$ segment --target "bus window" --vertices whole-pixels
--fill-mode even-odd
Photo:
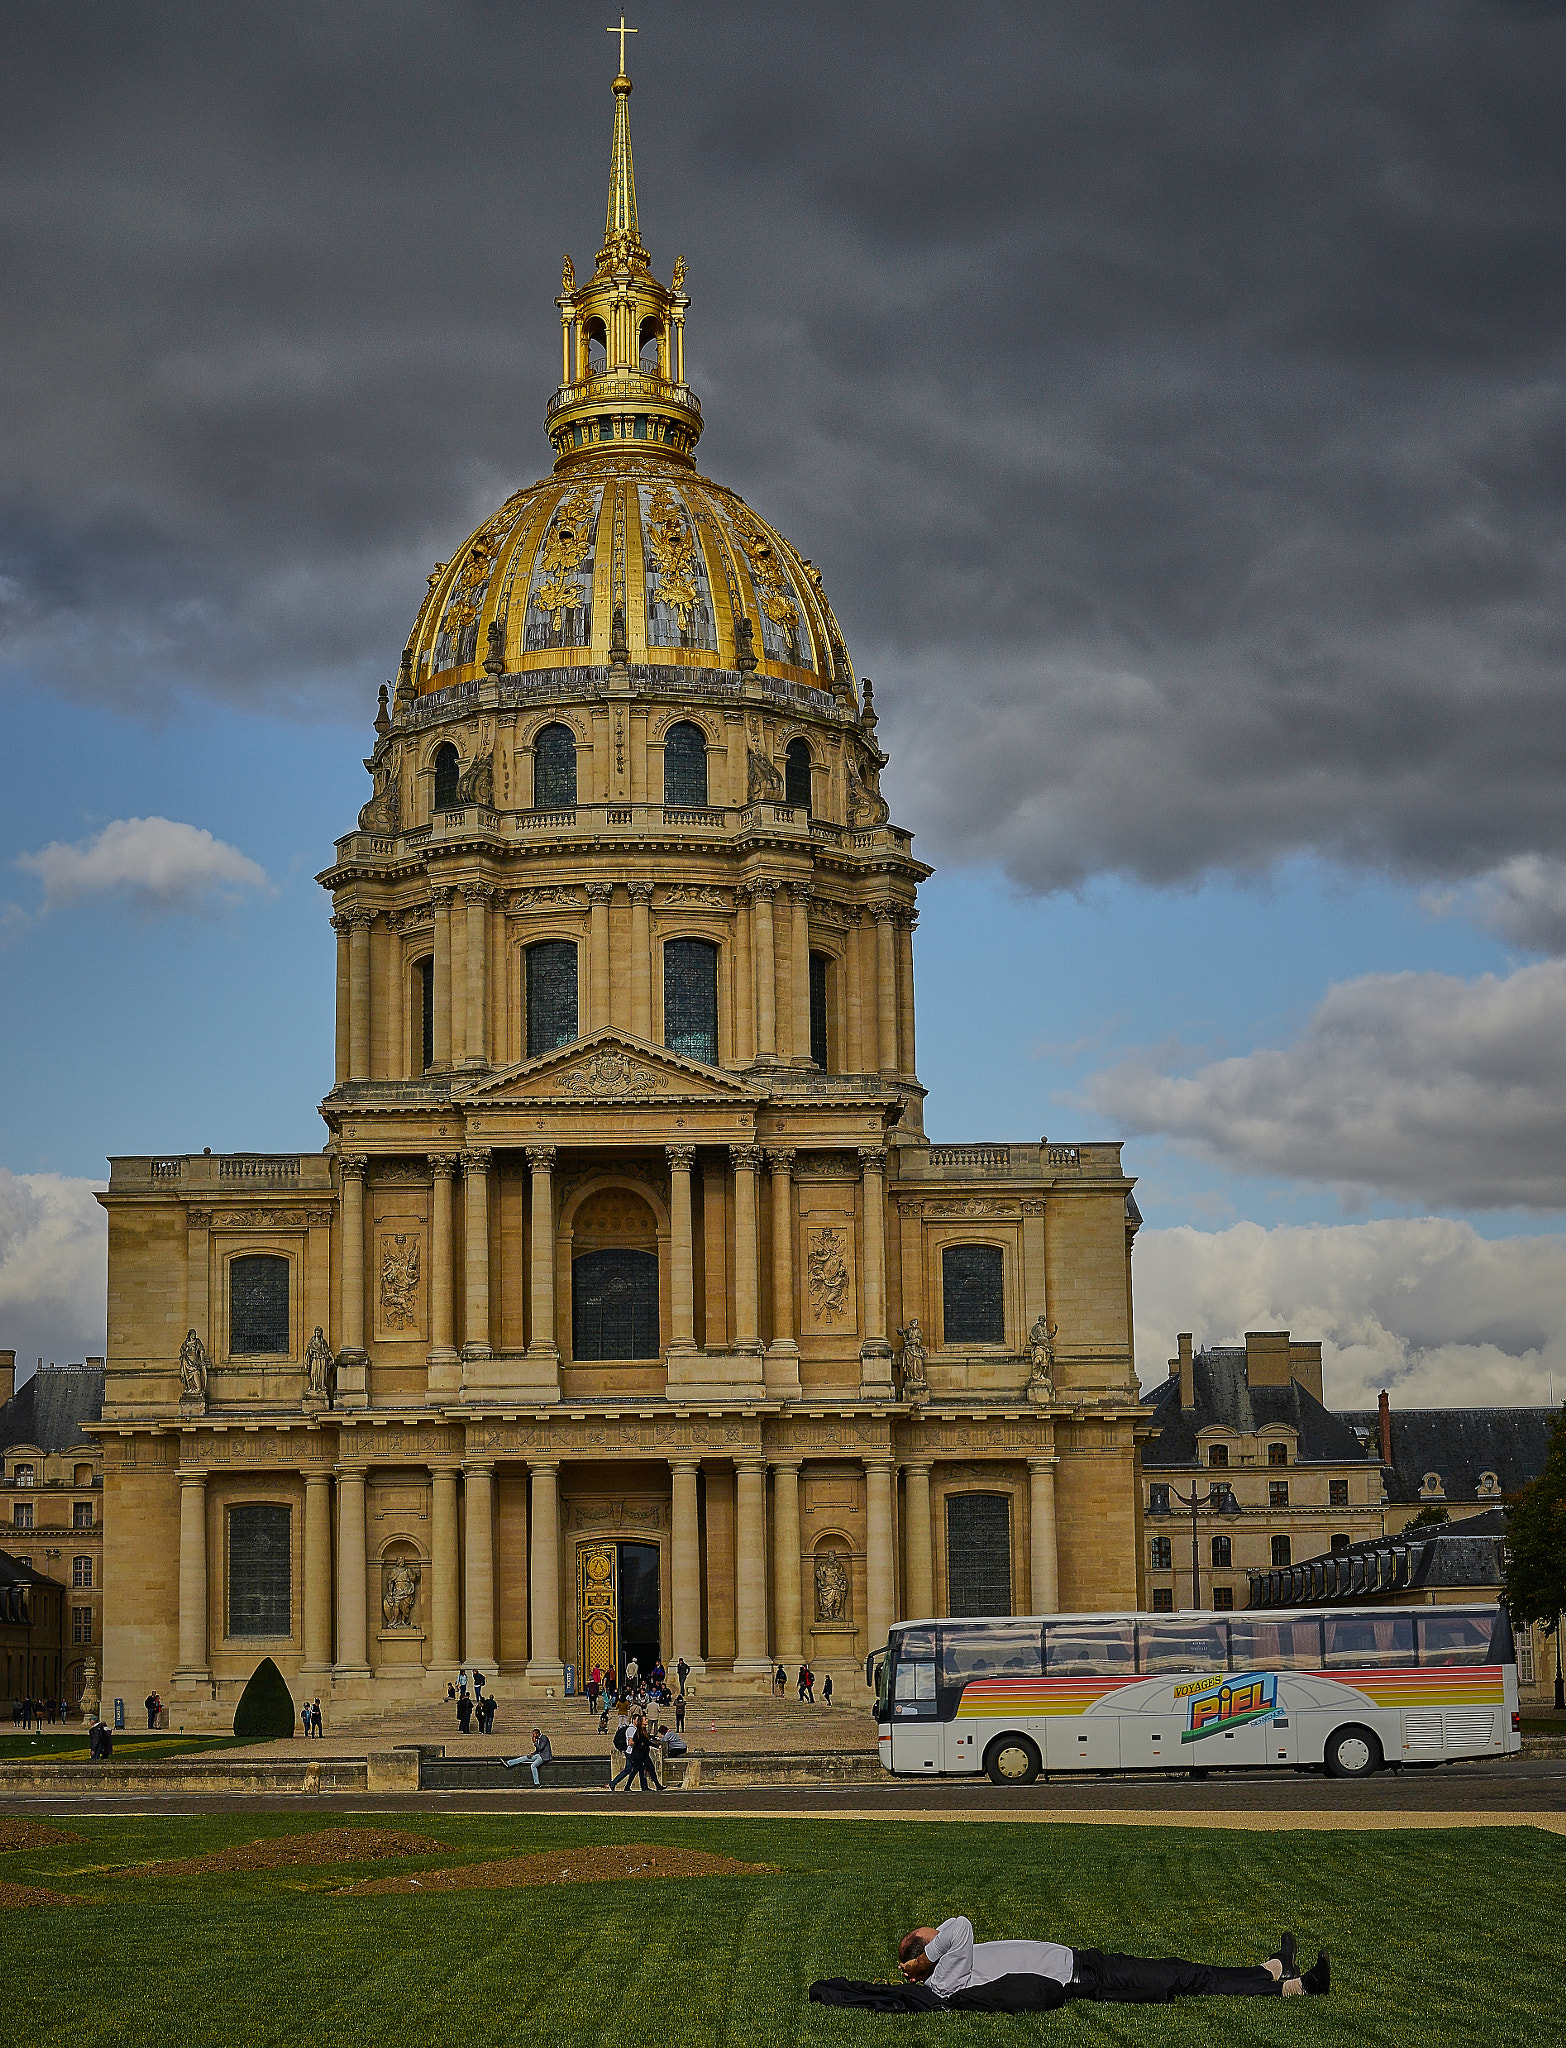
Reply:
[[[1489,1662],[1493,1620],[1490,1616],[1436,1609],[1416,1617],[1419,1660],[1420,1665],[1481,1665]]]
[[[1134,1626],[1129,1620],[1104,1623],[1073,1622],[1050,1625],[1045,1630],[1047,1669],[1050,1675],[1116,1676],[1130,1679],[1134,1674]]]
[[[1322,1666],[1321,1622],[1316,1618],[1275,1620],[1243,1615],[1230,1624],[1231,1669],[1236,1672],[1276,1670],[1321,1670]]]
[[[894,1678],[893,1711],[898,1718],[921,1717],[933,1718],[936,1713],[935,1665],[933,1661],[911,1662],[899,1657]]]
[[[898,1658],[932,1660],[936,1657],[935,1632],[934,1628],[902,1629],[894,1639],[893,1648]]]
[[[999,1676],[1036,1678],[1041,1675],[1042,1663],[1038,1629],[1002,1620],[961,1625],[944,1625],[941,1630],[941,1677],[943,1686],[958,1687],[975,1678]]]
[[[1413,1616],[1407,1613],[1386,1612],[1371,1615],[1362,1613],[1328,1614],[1324,1619],[1324,1670],[1366,1669],[1411,1666],[1415,1663]]]
[[[1227,1669],[1227,1628],[1222,1622],[1195,1619],[1152,1622],[1137,1625],[1138,1670],[1145,1675]]]

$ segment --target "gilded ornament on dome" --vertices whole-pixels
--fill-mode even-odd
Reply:
[[[773,623],[786,631],[797,625],[796,609],[789,591],[786,575],[768,536],[749,509],[736,499],[730,505],[731,520],[749,564],[762,609]]]
[[[563,260],[562,283],[562,294],[568,294],[574,290],[575,282],[574,266],[570,253],[565,253]]]
[[[588,485],[578,485],[560,502],[545,538],[542,557],[543,576],[533,594],[533,604],[550,614],[552,630],[562,631],[565,611],[584,602],[577,575],[593,546],[593,493]]]
[[[677,613],[682,631],[687,628],[700,591],[695,558],[695,536],[683,507],[666,485],[659,484],[652,492],[646,529],[648,550],[659,578],[654,598]]]

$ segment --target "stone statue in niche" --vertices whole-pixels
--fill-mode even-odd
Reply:
[[[190,1327],[179,1351],[179,1366],[181,1382],[181,1405],[195,1405],[204,1406],[207,1398],[209,1361],[205,1346],[195,1328]]]
[[[375,792],[359,812],[359,826],[361,830],[387,834],[397,833],[400,825],[400,780],[397,763],[389,759],[379,770],[371,769],[375,779]]]
[[[818,1622],[842,1622],[848,1618],[850,1583],[849,1573],[841,1554],[834,1547],[817,1558],[815,1568],[816,1618]]]
[[[421,1576],[417,1566],[405,1558],[395,1558],[387,1565],[383,1598],[384,1627],[401,1629],[413,1627],[413,1612]]]
[[[1050,1402],[1056,1397],[1054,1383],[1056,1324],[1049,1322],[1042,1312],[1030,1329],[1029,1336],[1030,1375],[1028,1389],[1029,1399],[1042,1404]]]
[[[929,1391],[926,1373],[926,1352],[919,1319],[915,1316],[899,1333],[903,1338],[902,1361],[903,1398],[916,1404],[927,1398]]]
[[[476,758],[459,778],[458,794],[459,802],[489,809],[493,804],[493,752]]]
[[[781,800],[784,793],[784,779],[774,762],[764,753],[764,736],[760,719],[750,719],[747,728],[748,779],[747,800],[752,803],[764,800]]]
[[[309,1401],[331,1405],[335,1391],[335,1359],[322,1327],[317,1324],[307,1348],[305,1358],[305,1397]]]

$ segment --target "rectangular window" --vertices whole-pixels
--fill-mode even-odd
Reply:
[[[1134,1625],[1128,1621],[1093,1622],[1069,1621],[1045,1626],[1046,1671],[1051,1676],[1134,1676]],[[1154,1590],[1155,1610],[1162,1598],[1167,1608],[1173,1597],[1167,1588]]]
[[[1169,1536],[1155,1535],[1150,1540],[1150,1568],[1157,1570],[1168,1570],[1172,1568],[1172,1544]]]
[[[1155,1514],[1168,1514],[1170,1510],[1170,1489],[1168,1484],[1153,1484],[1149,1486],[1148,1512]]]
[[[78,1606],[72,1608],[72,1639],[75,1644],[90,1644],[93,1640],[93,1612],[90,1606]]]
[[[1234,1605],[1234,1596],[1233,1589],[1228,1587],[1214,1587],[1213,1592],[1213,1606],[1215,1610],[1226,1611],[1232,1610]]]
[[[717,945],[709,941],[678,938],[664,943],[664,1042],[671,1051],[713,1066],[718,1062]]]
[[[526,948],[527,1057],[533,1058],[576,1040],[579,1030],[578,949],[572,941],[545,940]]]
[[[1272,1466],[1286,1466],[1288,1462],[1288,1448],[1286,1443],[1273,1442],[1268,1445],[1268,1463]]]
[[[1137,1629],[1138,1672],[1149,1675],[1188,1671],[1223,1670],[1227,1667],[1227,1625],[1207,1621],[1182,1620],[1150,1626],[1141,1623]]]
[[[943,1344],[998,1343],[1004,1341],[1004,1255],[1000,1247],[980,1244],[959,1244],[946,1246],[942,1255],[943,1319]]]
[[[1350,1537],[1345,1533],[1334,1533],[1331,1538],[1330,1550],[1333,1555],[1345,1553],[1350,1549]]]
[[[230,1355],[286,1355],[290,1352],[289,1259],[274,1255],[252,1255],[234,1259],[230,1265]]]
[[[1282,1568],[1290,1566],[1291,1562],[1290,1538],[1286,1535],[1278,1535],[1271,1538],[1271,1561],[1274,1568]]]
[[[954,1616],[1003,1616],[1011,1614],[1010,1500],[1008,1495],[976,1492],[948,1495],[946,1504],[948,1588],[948,1610]]]
[[[20,1463],[15,1466],[13,1474],[15,1484],[20,1487],[32,1487],[35,1482],[35,1467],[29,1463]]]
[[[1534,1648],[1531,1627],[1516,1631],[1515,1648],[1519,1686],[1533,1686],[1535,1677]]]
[[[287,1637],[291,1632],[291,1582],[290,1509],[284,1505],[258,1503],[235,1506],[229,1510],[229,1573],[228,1632],[231,1637]]]
[[[1483,1665],[1489,1661],[1492,1626],[1491,1618],[1436,1608],[1415,1618],[1420,1665]]]
[[[1227,1468],[1229,1461],[1228,1447],[1222,1444],[1213,1444],[1208,1447],[1208,1464],[1210,1468]]]
[[[811,952],[809,959],[810,986],[809,990],[810,1012],[811,1057],[814,1064],[824,1072],[828,1067],[828,1004],[829,976],[832,963],[829,956],[818,952]]]
[[[1395,1668],[1411,1667],[1415,1664],[1414,1617],[1406,1612],[1366,1613],[1362,1612],[1329,1614],[1324,1619],[1324,1670]]]
[[[1155,1588],[1152,1594],[1152,1612],[1157,1613],[1173,1613],[1173,1598],[1172,1591],[1167,1588]]]
[[[1216,1568],[1230,1568],[1232,1564],[1232,1541],[1228,1535],[1214,1535],[1211,1540],[1211,1563]]]
[[[1322,1627],[1319,1619],[1278,1620],[1262,1617],[1242,1616],[1231,1623],[1231,1668],[1238,1673],[1251,1670],[1320,1670],[1322,1663]]]
[[[963,1685],[971,1679],[996,1675],[1017,1678],[1039,1678],[1042,1670],[1042,1655],[1038,1628],[966,1626],[948,1623],[940,1629],[940,1657],[942,1685],[953,1687]]]
[[[91,1529],[94,1525],[94,1510],[92,1501],[78,1501],[73,1503],[73,1528],[78,1529]]]
[[[1349,1483],[1347,1479],[1329,1479],[1329,1506],[1349,1506]]]
[[[1269,1482],[1268,1493],[1268,1505],[1272,1508],[1286,1508],[1289,1504],[1289,1481],[1274,1480]]]
[[[14,1502],[13,1507],[13,1527],[17,1529],[33,1529],[33,1504],[29,1502]]]
[[[93,1581],[93,1560],[91,1556],[76,1555],[73,1559],[73,1586],[80,1588],[91,1588]]]
[[[417,993],[417,1012],[420,1022],[420,1071],[428,1071],[434,1064],[434,962],[432,957],[425,957],[415,964],[415,982]]]

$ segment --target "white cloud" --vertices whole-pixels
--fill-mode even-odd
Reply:
[[[1545,1403],[1566,1393],[1566,1236],[1483,1240],[1467,1223],[1425,1216],[1334,1226],[1264,1228],[1248,1221],[1214,1233],[1185,1226],[1139,1233],[1134,1264],[1138,1371],[1145,1386],[1162,1381],[1179,1331],[1193,1332],[1197,1346],[1241,1342],[1247,1330],[1288,1328],[1297,1339],[1322,1340],[1326,1405],[1341,1409],[1373,1406],[1381,1387],[1402,1407]]]
[[[1369,1190],[1438,1207],[1560,1209],[1566,1206],[1566,961],[1550,961],[1468,982],[1435,972],[1369,976],[1332,987],[1294,1045],[1212,1062],[1185,1076],[1163,1072],[1145,1056],[1095,1075],[1086,1090],[1093,1107],[1123,1130],[1166,1137],[1230,1168],[1326,1183],[1353,1194]]]
[[[1537,853],[1515,857],[1482,875],[1464,889],[1427,896],[1428,905],[1439,914],[1459,913],[1524,949],[1555,955],[1566,955],[1566,861]]]
[[[38,852],[19,856],[17,864],[43,881],[46,911],[94,895],[125,894],[147,910],[208,910],[233,904],[245,889],[266,889],[269,881],[263,868],[207,830],[161,817],[112,821],[93,838],[74,844],[55,841]]]
[[[16,1175],[0,1167],[0,1345],[16,1351],[18,1373],[30,1370],[38,1357],[59,1363],[105,1353],[107,1218],[92,1193],[106,1183],[51,1174]]]

